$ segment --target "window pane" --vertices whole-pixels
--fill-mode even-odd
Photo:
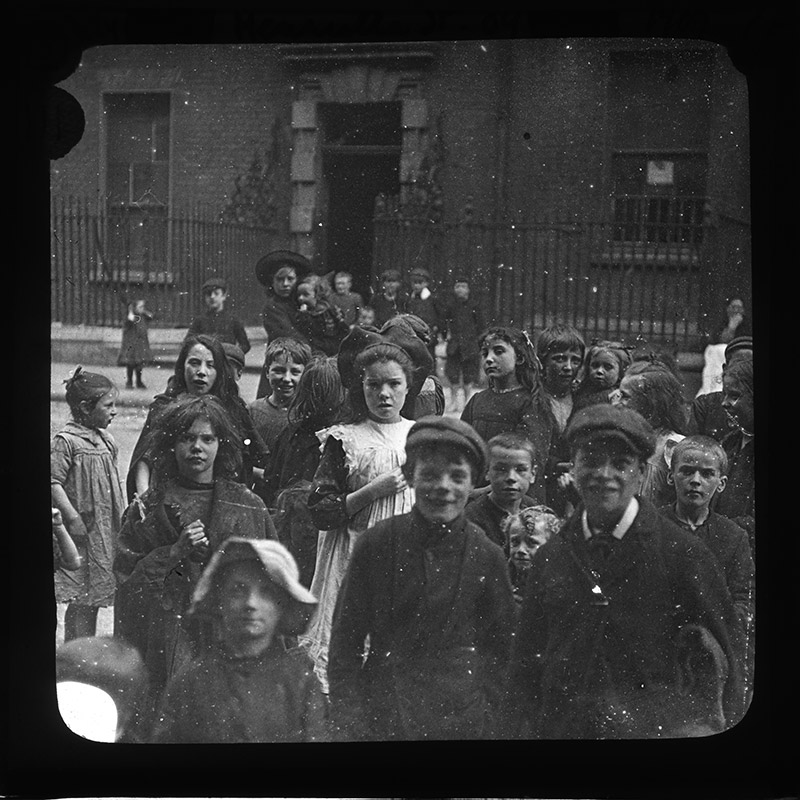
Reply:
[[[129,165],[126,163],[110,163],[108,168],[107,181],[107,194],[110,201],[116,203],[126,203],[130,201],[129,188]]]

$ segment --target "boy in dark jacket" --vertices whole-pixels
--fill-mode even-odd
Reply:
[[[692,712],[679,681],[679,633],[695,625],[722,651],[725,668],[705,677],[705,696],[720,696],[719,725],[726,727],[736,724],[744,713],[744,681],[740,658],[741,636],[735,609],[714,555],[700,539],[663,518],[646,499],[636,497],[646,461],[654,450],[655,436],[649,424],[633,410],[598,404],[577,412],[565,433],[572,457],[574,482],[581,501],[560,532],[541,547],[532,560],[516,640],[509,697],[510,733],[528,733],[539,738],[652,738],[673,736]]]
[[[476,390],[479,379],[480,355],[478,341],[486,326],[486,320],[478,303],[470,297],[470,286],[466,277],[459,277],[454,281],[453,295],[440,314],[440,333],[447,340],[446,351],[445,374],[450,385],[450,394],[448,405],[451,410],[461,410]],[[463,382],[463,403],[459,404],[456,399],[457,390]]]
[[[250,342],[242,322],[225,309],[225,305],[228,299],[228,285],[225,279],[218,277],[213,277],[206,280],[202,287],[203,300],[206,306],[206,312],[195,317],[189,327],[189,333],[200,333],[216,336],[220,341],[238,345],[245,355],[251,348]]]
[[[356,542],[334,611],[328,666],[332,721],[339,740],[440,740],[493,738],[498,732],[498,714],[511,643],[514,603],[503,551],[488,541],[482,531],[464,518],[464,508],[476,478],[486,469],[486,446],[470,425],[453,418],[429,416],[417,421],[408,433],[404,474],[417,493],[412,512],[388,519],[367,530]],[[364,659],[366,637],[370,650]]]

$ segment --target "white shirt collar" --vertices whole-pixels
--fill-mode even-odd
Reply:
[[[624,513],[612,531],[612,535],[620,541],[633,523],[639,511],[639,503],[634,496],[630,501]],[[585,509],[582,514],[582,525],[584,536],[586,540],[590,539],[593,534],[588,522],[587,513]]]

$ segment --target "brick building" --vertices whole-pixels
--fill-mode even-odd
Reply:
[[[222,215],[257,156],[267,192],[262,198],[274,245],[292,247],[311,257],[319,270],[350,269],[360,292],[374,284],[376,234],[373,222],[376,196],[396,197],[400,206],[415,196],[435,205],[438,225],[456,225],[468,207],[470,219],[488,227],[542,218],[577,224],[589,221],[615,227],[600,255],[587,245],[583,258],[603,278],[616,264],[627,282],[637,280],[634,270],[651,259],[667,282],[694,270],[706,305],[697,309],[698,318],[718,310],[732,292],[749,299],[749,182],[747,83],[720,45],[700,40],[578,38],[358,44],[115,45],[85,49],[79,68],[59,85],[79,100],[87,120],[83,139],[68,155],[51,163],[52,195],[89,198],[89,206],[109,225],[112,208],[125,210],[125,225],[135,229],[186,204],[199,203]],[[249,263],[238,264],[237,301],[249,324],[257,324],[260,293]],[[174,275],[174,226],[162,225],[163,269]],[[527,269],[531,292],[547,266],[517,254],[516,270]],[[129,260],[137,261],[135,237],[126,239]],[[714,234],[714,258],[699,253]],[[486,279],[498,309],[500,284]],[[216,270],[210,256],[201,266],[207,272]],[[595,272],[580,278],[596,285]]]

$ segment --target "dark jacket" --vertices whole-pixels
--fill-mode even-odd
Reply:
[[[596,580],[588,574],[588,550],[581,524],[582,507],[578,507],[559,534],[542,546],[533,558],[526,587],[509,686],[509,710],[511,734],[527,731],[539,738],[653,738],[670,733],[670,721],[680,717],[680,700],[676,688],[676,635],[683,625],[694,623],[707,629],[716,639],[728,660],[728,678],[724,685],[723,705],[728,726],[735,724],[743,714],[744,694],[743,671],[739,658],[741,639],[735,609],[715,557],[700,539],[663,518],[647,500],[641,500],[639,513]],[[590,587],[598,582],[608,603],[604,606]]]
[[[329,356],[335,356],[338,352],[341,341],[348,333],[350,329],[340,309],[336,306],[320,299],[317,308],[313,311],[299,311],[297,317],[297,328],[309,343],[314,353]]]
[[[693,530],[679,519],[675,512],[674,503],[658,509],[661,514],[684,530],[697,536],[704,542],[716,557],[722,571],[743,630],[747,628],[754,609],[754,588],[755,570],[747,534],[742,528],[728,518],[711,511],[703,524]]]
[[[471,298],[464,300],[453,297],[441,306],[440,323],[440,332],[445,338],[449,334],[446,351],[448,359],[461,360],[479,357],[478,338],[486,326],[486,319],[479,304]]]
[[[189,329],[188,334],[203,334],[215,336],[222,342],[238,345],[245,354],[250,350],[251,346],[250,342],[242,322],[228,311],[224,310],[218,311],[208,310],[192,319]]]
[[[489,494],[485,494],[467,503],[465,510],[466,517],[482,529],[489,539],[503,549],[506,559],[508,556],[508,539],[502,528],[503,519],[511,515],[492,500]],[[523,495],[520,505],[521,509],[534,505],[535,500]]]
[[[122,340],[117,362],[120,366],[128,365],[133,366],[141,366],[151,361],[152,357],[149,341],[148,322],[154,316],[150,313],[146,312],[132,320],[125,318],[123,325]]]
[[[722,391],[704,393],[694,398],[690,406],[687,428],[688,435],[700,434],[709,436],[721,442],[730,431],[727,415],[721,405]]]
[[[501,550],[487,540],[483,532],[462,516],[448,527],[430,525],[415,508],[411,513],[384,520],[364,533],[356,542],[339,594],[333,620],[328,666],[332,719],[340,739],[457,739],[490,738],[496,733],[497,715],[511,645],[514,605],[507,567]],[[363,662],[364,640],[369,635],[369,654]]]
[[[407,296],[400,290],[393,300],[388,300],[382,290],[375,293],[368,304],[375,311],[375,326],[379,329],[390,319],[399,314],[407,313]]]
[[[218,646],[206,650],[173,678],[167,688],[152,739],[155,743],[255,743],[324,741],[327,737],[324,700],[319,683],[305,654],[297,651],[288,654],[278,640],[259,657],[235,658]]]
[[[714,511],[731,519],[746,530],[750,539],[751,550],[755,558],[755,444],[753,438],[742,448],[743,434],[735,429],[723,438],[722,445],[728,456],[728,482],[724,492],[715,496],[712,500],[711,506]]]
[[[261,500],[241,484],[218,478],[214,484],[206,533],[209,540],[209,552],[204,556],[173,559],[169,551],[180,535],[179,521],[174,511],[166,503],[172,484],[148,490],[140,503],[133,503],[126,511],[113,564],[117,583],[115,602],[114,634],[124,639],[138,649],[148,669],[150,685],[150,709],[157,700],[167,681],[179,664],[188,658],[190,635],[183,621],[196,583],[213,549],[229,536],[277,539],[274,524]]]

